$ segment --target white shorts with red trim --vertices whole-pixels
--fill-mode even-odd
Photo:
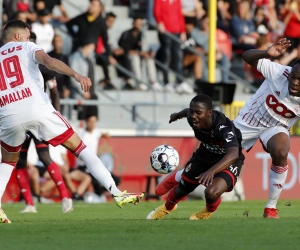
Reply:
[[[289,133],[288,129],[280,126],[272,127],[259,127],[251,126],[244,121],[242,119],[239,115],[233,122],[234,122],[235,127],[237,127],[241,132],[243,140],[242,141],[242,147],[247,151],[249,151],[253,146],[258,139],[260,139],[265,147],[266,148],[267,148],[267,144],[270,138],[279,133],[286,133],[289,137]]]
[[[74,133],[73,129],[65,117],[64,117],[57,111],[52,111],[36,120],[29,121],[19,125],[4,129],[0,130],[1,145],[6,151],[11,152],[19,152],[23,143],[26,138],[26,133],[29,131],[39,140],[51,145],[56,146],[61,144],[69,139]]]

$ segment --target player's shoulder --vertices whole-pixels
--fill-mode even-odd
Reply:
[[[232,128],[234,126],[232,121],[223,113],[219,111],[215,110],[213,110],[213,121],[214,127],[213,129],[220,131],[224,130],[226,128]]]

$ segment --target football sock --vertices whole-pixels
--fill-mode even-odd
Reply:
[[[169,192],[166,203],[165,204],[166,209],[168,210],[172,210],[175,206],[183,197],[179,198],[175,196],[175,191],[176,187],[172,187],[174,188]]]
[[[206,208],[209,212],[213,212],[216,211],[221,202],[221,198],[219,198],[216,202],[212,204],[206,203]]]
[[[10,178],[12,172],[14,168],[14,166],[10,165],[11,164],[3,163],[4,162],[0,163],[0,209],[1,207],[1,203],[2,197],[6,188],[6,186]]]
[[[55,162],[52,162],[51,164],[47,166],[47,170],[49,173],[52,179],[55,183],[57,187],[58,188],[62,199],[65,198],[70,198],[68,191],[66,187],[62,176],[60,170],[58,166]]]
[[[181,179],[181,176],[184,170],[183,168],[182,170],[178,170],[175,176],[176,183],[177,181],[179,183]]]
[[[101,161],[90,149],[86,147],[82,141],[81,141],[80,145],[77,148],[73,154],[83,161],[89,170],[92,175],[113,195],[117,195],[121,193],[121,191],[117,188],[115,183],[111,175],[111,174],[106,168]]]
[[[270,186],[269,187],[269,196],[268,201],[265,207],[270,208],[276,208],[276,205],[283,188],[287,175],[288,171],[288,165],[284,166],[276,166],[272,164],[271,167],[269,175]]]
[[[26,205],[34,205],[33,199],[31,193],[29,181],[30,182],[29,172],[28,174],[28,168],[22,168],[20,169],[16,169],[16,171],[17,181],[23,197],[25,201]]]

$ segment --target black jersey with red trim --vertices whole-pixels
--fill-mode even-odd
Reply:
[[[222,113],[213,109],[212,114],[212,125],[209,130],[205,130],[194,128],[192,121],[188,114],[187,120],[191,127],[193,128],[195,136],[201,143],[199,148],[196,152],[197,156],[202,158],[202,161],[206,163],[216,163],[220,161],[226,153],[226,149],[230,147],[239,147],[239,160],[244,160],[245,158],[242,152],[242,145],[241,147],[242,136],[240,130],[236,128],[231,120]]]

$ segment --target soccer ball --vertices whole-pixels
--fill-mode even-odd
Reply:
[[[179,163],[179,156],[177,151],[172,146],[166,145],[160,145],[154,149],[150,155],[150,163],[153,169],[157,172],[161,174],[167,174],[172,172],[175,170]]]

